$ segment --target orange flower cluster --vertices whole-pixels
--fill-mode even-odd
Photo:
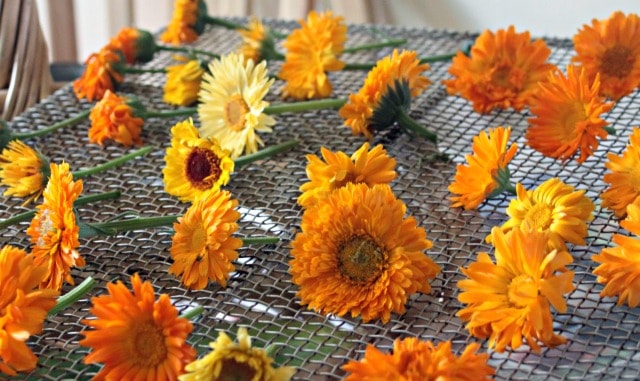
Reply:
[[[127,104],[127,99],[119,96],[108,90],[100,101],[93,107],[89,116],[91,124],[88,134],[90,142],[102,145],[105,140],[113,140],[126,146],[130,146],[134,144],[138,145],[142,143],[140,136],[144,122],[143,119],[135,116],[135,110]]]

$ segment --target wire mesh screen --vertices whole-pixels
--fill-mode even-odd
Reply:
[[[606,117],[619,133],[602,142],[596,153],[580,166],[548,159],[525,146],[523,137],[527,124],[528,112],[499,111],[480,116],[465,99],[447,95],[440,81],[448,76],[449,62],[433,63],[427,74],[434,84],[412,102],[411,116],[438,134],[438,145],[405,134],[395,127],[377,134],[371,144],[381,144],[397,162],[398,177],[391,186],[435,244],[427,253],[443,270],[432,282],[432,294],[417,294],[408,299],[405,315],[393,314],[390,322],[363,322],[359,318],[323,316],[300,305],[288,271],[291,241],[299,230],[302,210],[296,203],[300,185],[307,181],[305,154],[319,154],[321,146],[352,154],[365,140],[352,135],[335,109],[278,115],[273,133],[262,135],[267,146],[295,138],[301,142],[295,149],[238,169],[226,187],[240,203],[239,237],[274,236],[281,238],[277,245],[242,247],[226,289],[211,283],[206,290],[190,291],[181,287],[179,280],[169,274],[171,231],[163,228],[134,231],[112,237],[83,239],[79,250],[86,260],[86,266],[71,272],[77,282],[90,275],[98,280],[98,286],[85,298],[45,322],[45,331],[28,342],[40,361],[33,373],[17,377],[33,380],[88,379],[100,369],[81,362],[88,349],[78,346],[84,326],[80,321],[89,317],[89,297],[105,292],[105,283],[121,279],[128,285],[128,276],[138,272],[144,280],[151,280],[157,292],[168,293],[181,313],[200,304],[206,311],[195,320],[190,342],[203,354],[221,330],[234,335],[238,326],[247,326],[256,346],[280,343],[275,354],[277,364],[297,366],[296,380],[339,380],[346,375],[340,368],[350,359],[362,359],[367,342],[389,352],[395,339],[412,336],[434,341],[451,340],[456,354],[474,340],[455,315],[460,308],[456,283],[463,278],[459,268],[475,261],[478,251],[492,251],[484,241],[492,226],[505,222],[509,196],[500,196],[471,211],[451,207],[447,187],[453,179],[456,165],[470,152],[472,137],[487,128],[510,125],[520,150],[509,166],[513,180],[531,188],[554,176],[579,189],[584,189],[597,205],[586,246],[571,246],[576,289],[568,295],[568,312],[554,315],[554,330],[569,339],[566,344],[535,354],[526,347],[501,353],[490,352],[490,364],[496,368],[496,379],[636,379],[640,373],[640,310],[615,306],[615,300],[600,298],[590,257],[611,244],[611,237],[618,229],[618,221],[599,207],[599,195],[603,188],[604,161],[607,152],[621,153],[625,146],[632,126],[640,124],[640,101],[635,93],[622,99]],[[119,199],[78,207],[81,220],[89,222],[106,221],[127,211],[144,217],[183,213],[188,206],[165,193],[161,174],[171,126],[181,118],[146,120],[142,136],[143,142],[156,148],[151,154],[84,180],[84,195],[114,190],[123,191]],[[55,162],[68,161],[73,171],[115,158],[130,150],[116,144],[94,145],[87,141],[88,120],[32,142]],[[416,50],[421,57],[452,52],[476,35],[432,30],[373,26],[350,26],[348,45],[371,42],[383,36],[408,39],[405,48]],[[18,131],[27,131],[59,121],[91,107],[89,103],[76,100],[69,85],[9,124]],[[149,109],[170,109],[162,100],[164,74],[128,75],[119,93],[136,95]],[[241,39],[235,32],[209,26],[194,46],[222,54],[235,50]],[[335,97],[345,97],[361,88],[366,71],[330,73]],[[29,248],[25,222],[0,232],[1,244]],[[548,39],[553,63],[564,66],[572,55],[571,41]],[[373,62],[392,52],[389,48],[348,55],[347,62]],[[0,219],[22,211],[22,199],[1,199]],[[172,62],[170,53],[161,53],[145,67],[164,67]],[[266,100],[280,102],[281,81],[276,81]],[[294,23],[272,21],[267,24],[283,32],[298,26]],[[424,158],[438,151],[447,153],[453,161],[429,161]],[[269,68],[275,75],[281,63],[272,61]]]

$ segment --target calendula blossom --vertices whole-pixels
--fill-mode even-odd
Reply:
[[[612,210],[618,218],[625,218],[627,211],[627,206],[634,202],[640,195],[640,174],[636,172],[640,165],[640,128],[634,127],[632,133],[629,137],[629,142],[620,156],[613,153],[608,153],[605,166],[610,172],[606,173],[603,177],[604,182],[610,186],[602,192],[600,196],[602,200],[602,207]]]
[[[171,20],[166,29],[160,36],[160,41],[176,45],[194,42],[202,32],[204,28],[204,23],[200,17],[200,13],[203,12],[206,14],[206,5],[203,1],[197,0],[174,0],[174,8]]]
[[[27,198],[24,205],[38,198],[42,193],[48,179],[49,171],[49,163],[47,159],[37,151],[20,140],[13,140],[8,143],[7,147],[3,149],[0,155],[0,185],[7,187],[3,195]]]
[[[136,116],[136,111],[130,104],[127,98],[119,96],[111,91],[107,90],[101,100],[97,102],[91,111],[89,118],[91,122],[91,126],[88,132],[89,142],[102,145],[107,140],[112,140],[127,146],[143,144],[140,135],[145,121],[141,118]]]
[[[163,100],[167,103],[179,106],[188,106],[196,102],[200,88],[202,76],[205,72],[198,60],[189,60],[184,63],[167,67],[167,77],[164,90]]]
[[[85,62],[85,69],[81,77],[75,80],[73,84],[74,93],[79,100],[85,98],[89,101],[100,100],[107,90],[115,91],[117,85],[121,83],[125,78],[118,72],[117,65],[123,61],[123,55],[106,47],[97,52],[90,55]]]
[[[251,17],[247,26],[246,29],[239,29],[237,30],[243,41],[238,49],[238,53],[242,54],[246,60],[253,60],[254,64],[264,60],[269,60],[279,58],[279,53],[276,51],[275,42],[267,29],[260,20],[255,17]]]
[[[124,56],[126,62],[131,64],[137,62],[147,62],[152,59],[157,49],[153,35],[147,31],[129,27],[125,27],[120,29],[118,33],[114,37],[110,38],[107,48],[113,51],[120,51]]]

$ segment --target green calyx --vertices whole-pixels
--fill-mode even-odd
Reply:
[[[134,96],[129,95],[127,98],[126,105],[132,108],[134,112],[132,113],[137,117],[143,117],[146,113],[147,112],[146,108],[138,98]]]
[[[37,148],[33,148],[36,153],[41,163],[41,166],[40,171],[43,177],[42,181],[43,185],[43,189],[45,188],[48,183],[49,179],[51,175],[50,162],[48,158],[39,150]]]
[[[4,120],[0,119],[0,153],[7,146],[9,142],[13,140],[13,135],[10,129],[7,124]]]
[[[494,178],[498,186],[487,196],[488,199],[496,197],[505,192],[505,191],[516,195],[516,190],[514,186],[510,183],[510,172],[508,167],[498,168],[498,169]]]
[[[153,36],[150,32],[143,30],[137,29],[138,37],[136,41],[136,61],[144,63],[149,62],[154,56],[158,49],[157,45]]]
[[[370,125],[372,129],[377,130],[385,129],[395,123],[398,119],[399,112],[405,112],[409,110],[411,101],[411,95],[409,86],[407,81],[396,80],[393,86],[390,86],[385,94],[381,98],[376,107],[370,120]]]
[[[199,0],[198,5],[198,15],[195,23],[192,27],[198,35],[202,34],[207,23],[206,18],[207,20],[208,12],[207,6],[204,0]]]

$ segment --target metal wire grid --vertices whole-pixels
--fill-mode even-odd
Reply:
[[[299,186],[305,182],[306,153],[319,154],[320,146],[351,153],[363,143],[363,137],[354,137],[335,111],[328,110],[279,115],[273,133],[263,136],[267,145],[297,138],[301,143],[295,150],[249,165],[234,173],[227,188],[239,200],[241,217],[239,236],[265,235],[281,237],[280,244],[242,248],[226,290],[212,284],[204,291],[187,291],[168,273],[171,232],[166,229],[152,229],[81,240],[81,252],[88,265],[71,273],[77,282],[92,275],[100,284],[87,298],[46,321],[44,332],[28,342],[41,361],[34,372],[16,378],[35,380],[88,379],[100,368],[81,364],[86,348],[78,347],[84,319],[88,317],[89,297],[105,292],[105,284],[138,272],[144,280],[151,280],[157,292],[168,293],[181,312],[201,304],[207,311],[197,319],[190,341],[202,354],[222,329],[234,336],[238,326],[247,326],[257,347],[280,341],[276,362],[298,367],[294,380],[339,380],[346,374],[339,368],[348,360],[362,358],[367,342],[389,351],[395,338],[414,336],[435,341],[452,340],[455,352],[474,341],[455,314],[460,308],[456,284],[462,277],[458,267],[471,264],[479,251],[492,251],[483,241],[492,226],[504,223],[508,196],[488,201],[473,212],[450,208],[448,188],[456,167],[470,151],[472,136],[487,128],[510,124],[520,149],[510,166],[514,179],[531,188],[554,176],[586,192],[598,204],[585,246],[572,246],[576,288],[568,297],[568,312],[554,315],[554,328],[569,339],[567,344],[535,354],[526,347],[501,354],[490,352],[497,380],[526,379],[636,379],[640,373],[639,327],[640,310],[615,306],[613,299],[601,300],[590,257],[609,245],[612,234],[618,231],[618,221],[600,208],[599,195],[603,188],[605,153],[623,151],[632,126],[640,124],[640,103],[636,94],[622,99],[606,117],[620,133],[602,143],[595,155],[578,167],[572,160],[565,164],[545,158],[525,146],[522,136],[527,126],[528,112],[501,111],[479,116],[465,100],[447,95],[440,83],[447,76],[448,63],[434,63],[428,75],[434,84],[413,102],[412,116],[439,134],[438,148],[425,140],[412,138],[393,128],[376,135],[372,144],[382,144],[397,161],[398,176],[391,186],[435,244],[428,252],[443,270],[432,282],[432,294],[411,296],[404,316],[394,314],[387,324],[376,321],[364,324],[360,319],[323,316],[300,306],[288,273],[289,243],[298,231],[302,212],[296,202]],[[183,213],[188,206],[164,193],[161,172],[165,148],[169,145],[169,128],[180,118],[146,120],[142,137],[145,144],[157,147],[151,154],[85,180],[83,195],[121,189],[121,198],[78,208],[81,220],[91,222],[105,221],[125,211],[147,216]],[[74,170],[113,159],[129,150],[115,144],[91,145],[87,138],[88,120],[31,142],[56,162],[66,160]],[[451,52],[476,35],[433,30],[372,26],[350,26],[349,43],[357,44],[379,39],[381,35],[408,38],[407,49],[417,50],[421,56]],[[21,132],[60,121],[91,106],[76,100],[69,85],[9,124]],[[119,93],[134,94],[151,109],[170,109],[162,100],[163,75],[157,74],[128,75]],[[218,28],[208,28],[195,45],[219,53],[232,52],[240,41],[236,33]],[[331,74],[335,96],[344,97],[360,88],[366,72],[343,72]],[[0,231],[0,244],[30,247],[25,232],[28,222]],[[548,38],[554,64],[565,65],[573,52],[571,42]],[[0,219],[21,211],[21,200],[1,198]],[[374,61],[391,52],[387,49],[375,52],[363,52],[346,57],[349,62]],[[425,157],[439,150],[452,156],[453,162],[428,162]],[[160,54],[147,67],[163,67],[171,63],[171,54]],[[271,20],[269,25],[284,32],[298,24]],[[267,99],[278,103],[282,84],[277,81]],[[271,63],[270,69],[277,74],[280,63]]]

